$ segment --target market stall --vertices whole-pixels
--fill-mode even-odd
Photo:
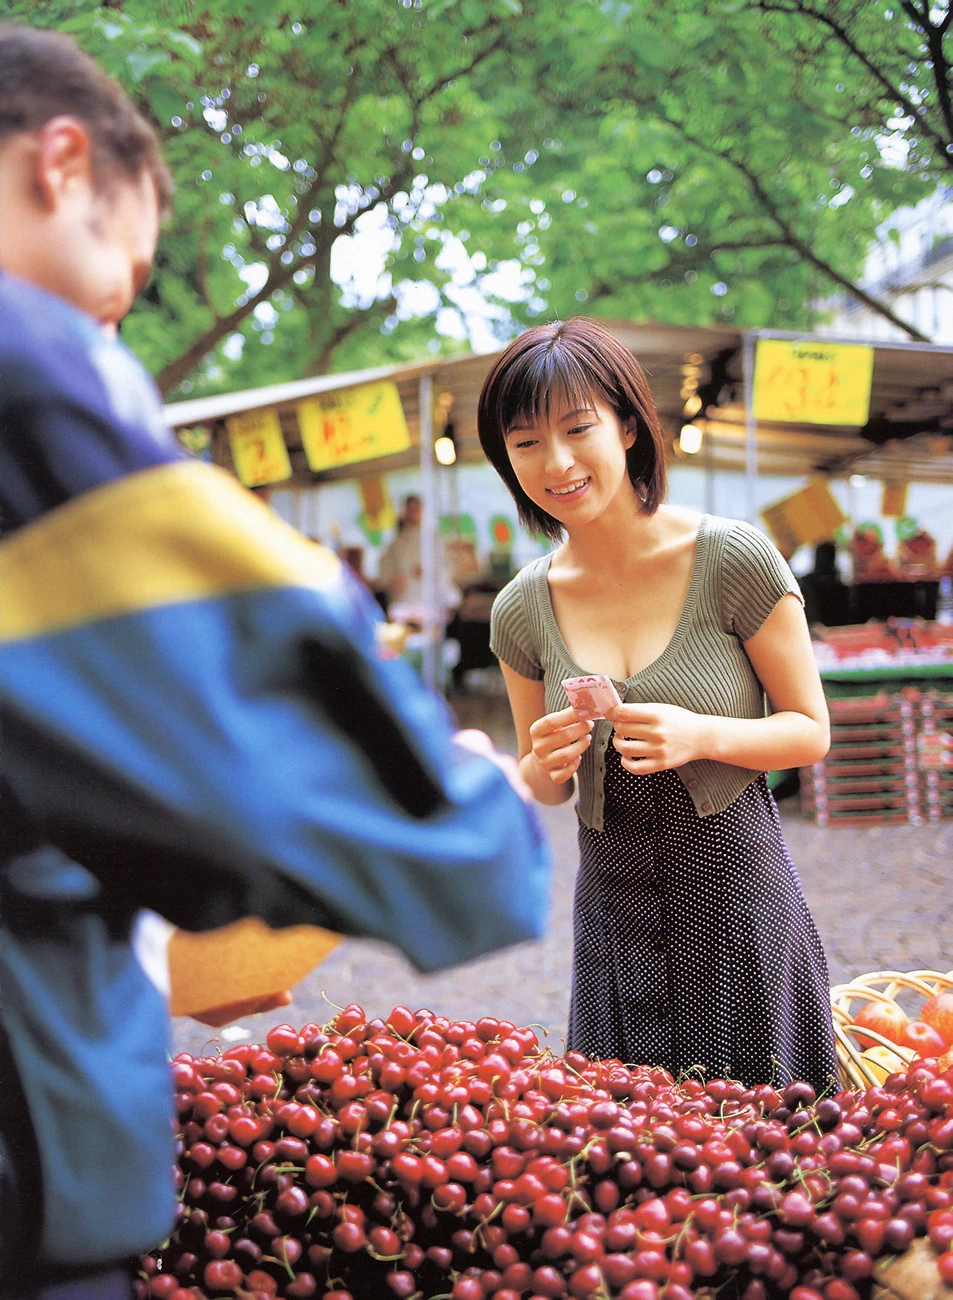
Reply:
[[[610,328],[647,368],[674,464],[699,467],[709,484],[717,472],[736,471],[745,474],[745,515],[760,524],[757,483],[776,476],[814,478],[866,474],[896,485],[910,480],[953,484],[953,413],[953,349],[898,343],[863,348],[813,336],[717,327],[680,327],[609,320]],[[352,478],[366,491],[366,510],[372,513],[382,496],[376,486],[396,470],[416,467],[427,514],[442,467],[435,463],[434,446],[459,466],[483,462],[476,431],[476,400],[493,356],[473,355],[311,378],[280,385],[176,403],[166,407],[166,417],[183,438],[257,488],[290,487],[297,501],[308,488]],[[438,609],[437,520],[432,518],[423,557],[427,603],[424,667],[428,680],[436,681],[441,625]],[[862,411],[830,403],[845,355],[856,370],[856,352],[867,354],[869,382]],[[770,372],[762,363],[760,387],[787,396],[786,406],[756,409],[759,348],[789,348]],[[464,630],[474,663],[485,657],[486,619],[475,616]],[[912,586],[891,593],[867,587],[866,596],[879,595],[881,613],[902,613],[890,604],[914,593]],[[804,348],[821,379],[803,381]],[[820,412],[807,398],[820,392]]]
[[[831,714],[832,745],[826,758],[801,773],[802,808],[821,824],[887,824],[907,821],[913,824],[953,816],[953,626],[943,623],[893,619],[856,626],[815,629],[815,651]]]
[[[834,990],[842,1089],[820,1099],[798,1079],[753,1086],[542,1051],[531,1030],[487,1017],[473,1024],[397,1006],[384,1021],[349,1006],[328,1025],[275,1026],[265,1042],[175,1061],[180,1219],[172,1239],[142,1260],[141,1294],[185,1300],[232,1295],[360,1300],[388,1296],[466,1300],[572,1297],[576,1300],[777,1300],[924,1299],[953,1281],[953,992],[953,977],[917,971],[901,989],[890,972],[881,986]],[[208,430],[208,453],[256,487],[367,478],[414,464],[425,498],[434,492],[436,436],[448,437],[461,460],[477,457],[474,404],[490,358],[469,358],[310,380],[168,408],[176,428]],[[897,645],[860,646],[830,629],[819,642],[822,671],[835,714],[835,769],[810,774],[815,809],[833,822],[842,797],[890,796],[874,812],[946,816],[947,690],[953,684],[943,629],[917,625],[918,644],[885,622]],[[686,331],[618,324],[618,332],[650,369],[674,459],[693,456],[682,425],[692,405],[701,424],[705,464],[745,468],[750,486],[761,472],[818,478],[860,464],[873,446],[864,426],[747,418],[745,344],[758,342],[731,330]],[[903,1021],[928,1026],[933,1060],[915,1056],[928,1039],[895,1039],[863,1020],[865,1004],[906,999]],[[921,386],[953,372],[945,349],[906,355],[906,395],[923,402]],[[909,400],[885,384],[882,358],[872,357],[868,420],[894,422],[889,405]],[[953,480],[949,441],[942,430],[921,471],[936,481]],[[889,452],[899,473],[918,474],[916,434]],[[436,609],[435,535],[423,550],[431,604]],[[492,591],[474,592],[472,622],[485,621]],[[928,1021],[930,1000],[945,995],[940,1015]]]

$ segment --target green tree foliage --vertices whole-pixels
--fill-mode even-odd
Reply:
[[[0,0],[3,15],[68,31],[125,83],[160,130],[178,186],[174,218],[162,238],[153,282],[123,330],[170,396],[247,386],[466,347],[465,313],[476,296],[494,312],[500,337],[533,320],[578,312],[674,322],[803,327],[818,321],[813,303],[836,291],[864,297],[857,281],[873,231],[892,211],[931,192],[953,164],[946,7],[906,0],[579,0],[328,0]]]
[[[126,85],[159,128],[177,187],[174,218],[161,240],[153,282],[123,328],[126,339],[151,366],[164,392],[178,394],[275,381],[353,360],[356,335],[372,336],[377,359],[402,355],[434,338],[432,313],[425,328],[396,328],[420,300],[435,304],[450,271],[438,264],[442,244],[424,233],[422,223],[473,168],[498,132],[492,96],[474,92],[473,81],[496,59],[520,7],[512,0],[460,0],[460,4],[422,6],[419,0],[327,0],[261,5],[255,0],[121,0],[106,4],[82,0],[72,3],[6,5],[12,16],[58,28],[72,35]]]
[[[528,32],[541,73],[533,150],[527,154],[526,119],[508,117],[503,159],[479,196],[484,208],[454,217],[488,253],[503,249],[499,228],[505,213],[510,255],[521,257],[528,279],[519,317],[578,312],[685,323],[718,322],[800,328],[819,322],[815,302],[836,293],[849,293],[920,339],[918,332],[864,292],[857,282],[873,232],[890,213],[933,192],[953,162],[953,125],[948,112],[947,15],[861,0],[800,3],[796,0],[607,0],[599,5],[574,7],[566,24],[557,8],[537,3]]]

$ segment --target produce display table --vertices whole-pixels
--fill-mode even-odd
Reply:
[[[753,1086],[689,1073],[676,1079],[659,1068],[542,1051],[532,1030],[486,1016],[475,1023],[396,1006],[384,1021],[349,1005],[327,1026],[274,1026],[263,1045],[242,1044],[207,1057],[178,1056],[172,1066],[178,1125],[176,1173],[181,1213],[173,1236],[141,1260],[138,1296],[186,1300],[231,1296],[259,1300],[544,1300],[928,1300],[951,1295],[940,1279],[953,1277],[953,1060],[914,1061],[875,1086],[818,1098],[805,1082]],[[953,997],[936,1016],[953,1044]]]
[[[459,692],[463,690],[465,683],[465,674],[472,669],[496,668],[497,660],[490,648],[490,613],[494,599],[505,583],[499,580],[485,580],[472,583],[464,590],[460,604],[446,628],[446,637],[458,641],[460,648],[459,659],[453,668],[452,677],[454,689]]]
[[[855,583],[848,590],[848,604],[850,620],[854,623],[863,623],[871,619],[886,619],[890,617],[933,619],[936,613],[939,579],[932,580],[867,582]]]
[[[895,692],[907,687],[925,689],[935,689],[945,693],[953,693],[953,661],[943,663],[921,663],[909,662],[890,666],[866,667],[821,668],[820,673],[826,694],[833,699],[856,695],[869,696],[885,692]]]
[[[833,699],[828,701],[831,721],[831,746],[826,758],[801,772],[801,806],[820,826],[833,823],[861,825],[912,822],[916,824],[922,821],[920,770],[918,764],[917,734],[918,718],[914,700],[904,694],[885,694]]]
[[[831,749],[823,761],[801,771],[801,808],[821,825],[915,823],[953,816],[953,629],[935,624],[894,623],[827,629],[815,649],[831,717]]]

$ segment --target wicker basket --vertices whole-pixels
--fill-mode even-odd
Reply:
[[[925,1001],[938,991],[953,990],[953,971],[942,973],[930,970],[919,970],[912,972],[880,971],[859,976],[850,982],[832,988],[831,994],[836,1047],[842,1082],[846,1088],[865,1088],[879,1084],[891,1072],[904,1068],[916,1056],[912,1050],[896,1045],[873,1030],[856,1026],[853,1017],[860,1005],[873,1001],[899,1004],[914,1019]],[[858,1034],[875,1041],[876,1047],[862,1048],[857,1039]]]

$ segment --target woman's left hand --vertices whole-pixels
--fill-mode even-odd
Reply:
[[[624,703],[614,708],[607,716],[614,726],[613,745],[621,755],[623,765],[628,771],[638,774],[652,773],[682,766],[703,756],[703,734],[707,718],[680,707],[663,704],[634,704]]]

